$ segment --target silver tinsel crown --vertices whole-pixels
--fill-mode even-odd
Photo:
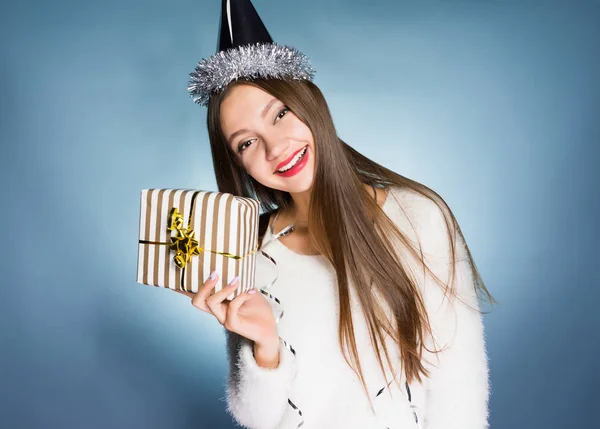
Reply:
[[[222,91],[228,84],[237,79],[270,78],[283,79],[306,80],[312,81],[315,71],[306,56],[294,48],[273,43],[255,43],[221,51],[200,61],[190,76],[188,91],[196,104],[207,106],[211,95]]]

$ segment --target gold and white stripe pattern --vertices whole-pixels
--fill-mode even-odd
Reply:
[[[214,291],[219,291],[229,283],[236,275],[240,277],[240,284],[237,290],[227,298],[232,299],[254,286],[255,262],[258,239],[259,203],[256,199],[235,196],[231,194],[189,189],[145,189],[141,191],[137,276],[137,283],[186,291],[195,293],[206,280],[212,270],[216,270],[221,278]],[[184,227],[193,230],[200,249],[206,249],[198,255],[194,255],[184,268],[178,268],[173,259],[174,253],[170,248],[171,236],[173,232],[166,229],[170,211],[173,207],[177,208],[184,218]],[[236,259],[218,253],[229,253],[242,258]]]

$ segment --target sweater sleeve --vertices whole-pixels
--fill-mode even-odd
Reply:
[[[440,280],[447,284],[450,280],[450,268],[453,263],[456,271],[450,289],[456,296],[444,295],[444,289],[429,275],[424,276],[423,295],[432,329],[434,344],[428,343],[430,350],[443,350],[437,354],[428,354],[432,366],[425,364],[431,373],[427,383],[424,429],[488,429],[489,372],[482,317],[479,311],[479,305],[470,263],[462,234],[455,233],[455,256],[451,261],[448,232],[443,213],[433,202],[433,206],[422,213],[421,228],[421,243],[427,265]]]
[[[294,377],[296,373],[296,357],[280,340],[279,345],[280,360],[277,368],[272,369],[259,367],[253,355],[253,342],[244,337],[225,329],[229,364],[229,372],[226,390],[227,410],[241,426],[251,429],[273,429],[277,428],[285,413],[288,403],[288,394]]]

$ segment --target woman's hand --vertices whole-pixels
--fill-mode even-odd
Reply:
[[[176,292],[186,295],[192,299],[191,303],[197,308],[215,316],[221,325],[227,329],[251,340],[259,347],[272,350],[277,349],[279,341],[275,319],[270,305],[263,296],[254,289],[244,292],[230,301],[225,299],[235,291],[239,283],[239,279],[235,278],[226,287],[212,295],[211,294],[219,279],[217,274],[213,273],[214,279],[209,279],[202,285],[197,293],[176,290]]]

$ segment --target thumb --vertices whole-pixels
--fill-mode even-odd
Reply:
[[[247,301],[253,298],[257,294],[257,289],[252,288],[235,298],[229,303],[226,316],[227,322],[231,325],[236,326],[239,319],[238,316],[238,311],[241,306]]]

